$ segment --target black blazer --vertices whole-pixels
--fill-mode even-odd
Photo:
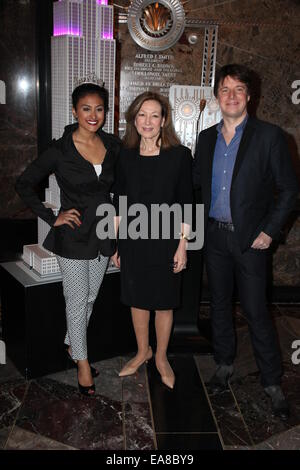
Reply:
[[[16,191],[33,212],[52,226],[42,246],[58,255],[72,259],[95,259],[99,253],[105,256],[111,256],[116,250],[115,240],[111,239],[99,240],[96,234],[96,227],[100,217],[96,216],[96,209],[100,203],[111,203],[110,192],[115,176],[115,167],[121,145],[120,139],[99,129],[98,133],[107,150],[102,167],[102,172],[98,178],[93,165],[79,154],[73,142],[72,135],[78,125],[74,124],[66,127],[63,137],[57,141],[53,141],[51,146],[26,168],[24,172],[18,179],[16,185]],[[51,173],[55,174],[61,193],[61,210],[63,211],[74,208],[80,212],[82,225],[73,229],[65,224],[57,227],[53,226],[57,217],[53,213],[52,209],[45,208],[35,192],[35,186]]]
[[[233,172],[230,196],[231,215],[241,250],[245,251],[250,247],[259,233],[263,231],[273,238],[277,237],[296,201],[299,188],[296,176],[292,166],[287,144],[282,131],[279,127],[262,121],[255,118],[249,117],[242,136]],[[205,130],[200,133],[194,161],[193,178],[195,188],[201,190],[205,213],[205,222],[207,222],[211,201],[212,170],[214,153],[217,137],[216,125]],[[278,193],[276,199],[274,193],[274,185]]]

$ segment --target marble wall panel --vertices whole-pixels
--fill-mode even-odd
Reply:
[[[0,55],[2,64],[0,78],[6,84],[6,104],[0,104],[0,188],[1,193],[0,202],[0,217],[14,216],[24,206],[14,192],[14,185],[16,178],[27,164],[36,156],[37,134],[36,109],[36,60],[35,51],[36,47],[35,28],[35,14],[36,2],[32,0],[2,0],[0,4],[0,14],[2,26],[0,30]]]
[[[267,0],[263,2],[258,0],[233,0],[223,1],[209,0],[201,2],[201,6],[197,0],[193,0],[187,4],[186,9],[194,10],[187,17],[198,17],[202,19],[219,19],[217,54],[217,67],[232,62],[244,63],[257,72],[261,80],[260,96],[257,111],[258,118],[277,124],[285,130],[295,170],[300,180],[300,118],[300,104],[292,103],[293,82],[300,79],[300,72],[299,59],[300,53],[299,30],[300,8],[299,2],[292,0]],[[300,227],[299,216],[289,233],[285,244],[279,245],[273,260],[273,280],[275,285],[300,286],[299,274],[300,270],[300,245],[299,241]]]
[[[186,18],[205,20],[215,20],[219,24],[217,54],[217,68],[229,62],[242,62],[255,70],[262,79],[260,100],[257,112],[258,117],[280,125],[292,136],[297,146],[293,145],[299,167],[299,152],[300,142],[299,129],[300,105],[293,104],[291,99],[293,91],[292,83],[300,78],[299,56],[300,52],[299,32],[300,6],[297,0],[228,0],[191,0],[185,3]],[[128,6],[128,1],[120,0],[119,5]],[[190,79],[190,69],[187,73]]]
[[[228,62],[242,62],[254,69],[262,79],[260,100],[256,116],[279,125],[286,131],[296,171],[300,177],[300,129],[299,125],[300,104],[292,104],[293,82],[300,79],[299,55],[300,51],[299,32],[300,6],[298,0],[221,0],[191,0],[184,3],[188,18],[197,18],[201,20],[215,20],[219,24],[217,54],[217,68]],[[26,164],[36,156],[37,125],[36,120],[36,75],[35,0],[2,0],[0,4],[0,15],[3,26],[0,31],[0,54],[3,66],[0,79],[6,83],[6,104],[0,106],[0,217],[16,216],[24,206],[14,192],[14,182]],[[298,240],[294,243],[291,238],[288,248],[283,245],[276,256],[274,278],[288,285],[299,285],[296,271],[300,258],[300,248]],[[176,54],[174,65],[182,65],[181,83],[192,83],[191,77],[196,80],[200,72],[192,65],[202,63],[196,51],[191,49],[184,35],[174,48]],[[122,61],[129,59],[133,50],[122,50]],[[24,77],[28,80],[28,88],[26,92],[20,88],[20,82]],[[118,0],[118,5],[128,6],[128,0]],[[202,52],[202,40],[200,40],[198,53]],[[294,227],[299,235],[299,223]],[[122,30],[120,25],[121,35],[128,34]]]
[[[273,281],[274,285],[279,285],[300,286],[300,217],[298,217],[294,223],[288,235],[284,244],[279,245],[273,257]]]
[[[298,172],[300,167],[299,158],[300,140],[299,129],[300,105],[293,104],[292,99],[293,88],[292,83],[300,78],[299,56],[300,52],[299,31],[300,7],[299,2],[292,0],[267,0],[263,2],[259,0],[230,0],[221,2],[213,0],[202,1],[200,6],[198,0],[191,0],[185,8],[192,10],[186,17],[198,17],[202,19],[217,19],[219,24],[217,58],[217,68],[229,62],[241,62],[255,70],[261,78],[261,92],[257,114],[259,118],[278,124],[290,135],[290,145]]]
[[[204,28],[200,28],[190,27],[186,28],[179,41],[172,47],[164,51],[158,52],[148,51],[137,45],[132,39],[126,24],[120,24],[118,30],[119,57],[120,61],[120,118],[119,129],[122,136],[125,129],[125,111],[137,95],[147,90],[155,90],[168,97],[170,85],[191,85],[199,83],[201,79],[204,35]],[[189,44],[189,35],[194,35],[197,39],[195,44]]]

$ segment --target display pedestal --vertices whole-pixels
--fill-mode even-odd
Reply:
[[[66,331],[65,304],[60,275],[45,279],[40,279],[25,266],[22,261],[2,263],[0,268],[1,278],[1,291],[3,338],[5,342],[8,356],[23,375],[28,379],[63,370],[66,366],[66,361],[63,344]],[[88,330],[88,348],[89,358],[92,362],[136,350],[136,343],[131,321],[130,309],[119,302],[119,272],[106,274],[94,307]]]
[[[3,339],[6,343],[7,355],[26,378],[32,378],[63,370],[67,366],[63,345],[66,329],[65,304],[60,273],[43,279],[32,271],[21,261],[0,263]],[[131,320],[130,308],[120,303],[120,272],[112,272],[106,274],[95,303],[88,330],[88,348],[89,360],[93,362],[134,351],[136,350],[136,342]],[[193,352],[206,353],[211,352],[211,347],[198,331],[197,320],[199,309],[201,278],[201,254],[197,252],[190,252],[189,269],[184,273],[182,289],[182,307],[174,311],[174,330],[170,343],[170,352]],[[153,323],[151,321],[150,336],[151,343],[155,346],[155,335]]]

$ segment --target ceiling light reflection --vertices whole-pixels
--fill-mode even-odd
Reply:
[[[27,79],[24,77],[22,77],[18,82],[18,86],[20,90],[21,91],[25,94],[27,93],[30,85],[28,79]]]

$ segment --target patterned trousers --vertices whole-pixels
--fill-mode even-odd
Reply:
[[[100,261],[97,258],[92,260],[85,260],[69,259],[57,256],[58,263],[61,269],[62,277],[63,289],[66,305],[67,333],[65,339],[65,344],[70,345],[73,360],[80,360],[87,359],[87,329],[90,317],[92,313],[94,304],[106,270],[108,262],[108,257],[101,256]]]

